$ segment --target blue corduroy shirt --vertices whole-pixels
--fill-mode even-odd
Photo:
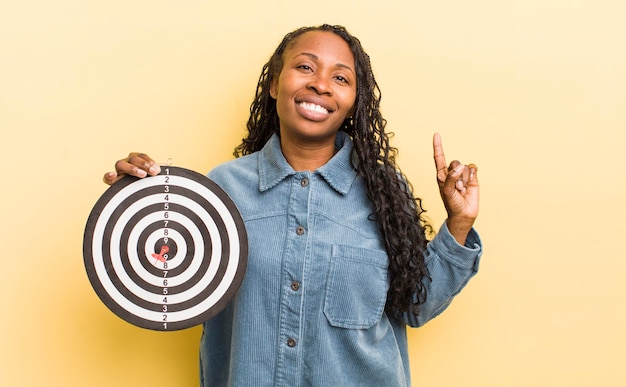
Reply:
[[[249,246],[248,266],[241,288],[225,310],[205,323],[200,346],[201,385],[205,387],[228,386],[238,387],[259,386],[410,386],[406,326],[420,326],[440,314],[477,271],[482,249],[478,234],[472,229],[464,246],[459,245],[444,225],[428,246],[426,260],[432,281],[427,282],[427,299],[419,315],[389,315],[385,309],[389,284],[388,260],[377,224],[370,219],[373,209],[365,191],[365,183],[351,164],[352,141],[344,132],[338,132],[337,153],[329,162],[314,172],[293,170],[282,154],[279,139],[275,134],[261,151],[220,165],[207,175],[223,188],[235,202],[245,222]]]

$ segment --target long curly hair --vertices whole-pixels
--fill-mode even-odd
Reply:
[[[427,299],[424,281],[430,279],[425,263],[426,246],[434,231],[425,218],[420,199],[413,196],[411,185],[396,164],[397,148],[390,146],[390,137],[394,134],[385,132],[386,121],[380,111],[381,92],[373,74],[369,58],[358,39],[350,34],[344,27],[324,24],[320,26],[303,27],[287,34],[263,68],[256,89],[256,94],[250,108],[250,116],[247,123],[248,134],[235,149],[234,156],[238,157],[259,151],[274,133],[279,132],[279,119],[276,109],[276,100],[271,97],[269,92],[272,81],[279,76],[283,66],[283,52],[295,44],[299,36],[310,31],[328,31],[337,34],[347,42],[355,59],[355,69],[357,76],[357,94],[353,114],[344,121],[340,129],[352,137],[356,158],[355,167],[366,182],[367,194],[375,209],[370,218],[378,222],[390,263],[391,282],[387,299],[387,308],[394,312],[410,312],[417,315],[420,305]]]

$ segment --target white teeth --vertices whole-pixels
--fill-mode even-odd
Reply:
[[[305,109],[316,113],[327,114],[329,113],[328,110],[321,106],[315,104],[304,102],[300,103],[300,105]]]

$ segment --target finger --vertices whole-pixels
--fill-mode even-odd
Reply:
[[[437,178],[440,188],[443,188],[446,183],[450,184],[449,182],[451,178],[451,175],[458,166],[462,164],[456,160],[453,160],[448,167],[444,168],[440,168],[438,171]]]
[[[437,178],[441,183],[445,182],[447,174],[447,165],[442,145],[441,137],[439,133],[435,133],[433,137],[433,144],[434,160],[437,172]]]
[[[478,168],[475,164],[471,163],[467,166],[470,172],[469,176],[469,180],[468,183],[477,183],[477,174]]]
[[[454,186],[457,191],[463,195],[464,195],[466,187],[467,182],[469,177],[469,169],[463,164],[455,160],[450,165],[448,174],[448,178],[454,182]]]
[[[136,176],[141,177],[145,177],[145,175],[141,172],[139,170],[143,171],[147,175],[157,175],[161,170],[159,165],[150,157],[144,153],[140,153],[134,152],[129,154],[125,161],[137,167],[138,168]]]
[[[111,185],[121,178],[122,177],[115,172],[106,172],[103,178],[104,183],[108,184],[106,185]]]
[[[455,160],[450,165],[448,168],[447,175],[445,180],[441,186],[441,191],[444,196],[450,197],[454,195],[456,191],[460,191],[464,188],[458,185],[463,173],[465,169],[464,165]]]
[[[470,177],[471,171],[469,167],[468,166],[464,166],[464,168],[462,172],[460,177],[457,179],[456,184],[456,188],[463,194],[466,187],[467,187]]]
[[[144,165],[142,162],[140,167],[128,161],[130,158],[126,159],[118,160],[115,164],[115,170],[118,175],[128,175],[135,176],[141,178],[146,177],[147,173],[145,169],[143,169]]]
[[[117,161],[115,165],[116,172],[119,174],[126,174],[141,178],[151,175],[159,174],[161,170],[159,165],[147,155],[143,153],[138,153],[134,152],[129,154],[127,158]]]

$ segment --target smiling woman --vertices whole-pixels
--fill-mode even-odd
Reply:
[[[273,79],[269,93],[277,102],[276,107],[279,120],[279,130],[283,154],[292,167],[297,170],[314,170],[323,165],[334,155],[336,134],[343,123],[353,111],[356,98],[356,74],[354,68],[354,58],[346,41],[334,33],[325,31],[311,31],[298,39],[283,53],[284,63],[279,76]]]
[[[413,196],[411,186],[395,162],[396,149],[391,146],[379,108],[380,94],[369,60],[358,39],[339,26],[304,27],[286,35],[262,71],[247,126],[249,134],[235,150],[236,159],[218,166],[207,175],[230,195],[240,211],[247,229],[249,258],[245,278],[237,294],[222,312],[205,322],[200,344],[202,386],[278,386],[311,385],[410,386],[406,325],[418,327],[440,314],[476,272],[482,251],[481,240],[472,226],[478,213],[478,189],[477,168],[454,161],[447,165],[440,137],[436,134],[433,141],[436,175],[449,218],[435,237],[429,240],[432,229],[422,216],[421,200]],[[116,163],[116,171],[105,174],[105,182],[112,183],[126,174],[142,177],[158,173],[159,166],[147,155],[134,153]]]

